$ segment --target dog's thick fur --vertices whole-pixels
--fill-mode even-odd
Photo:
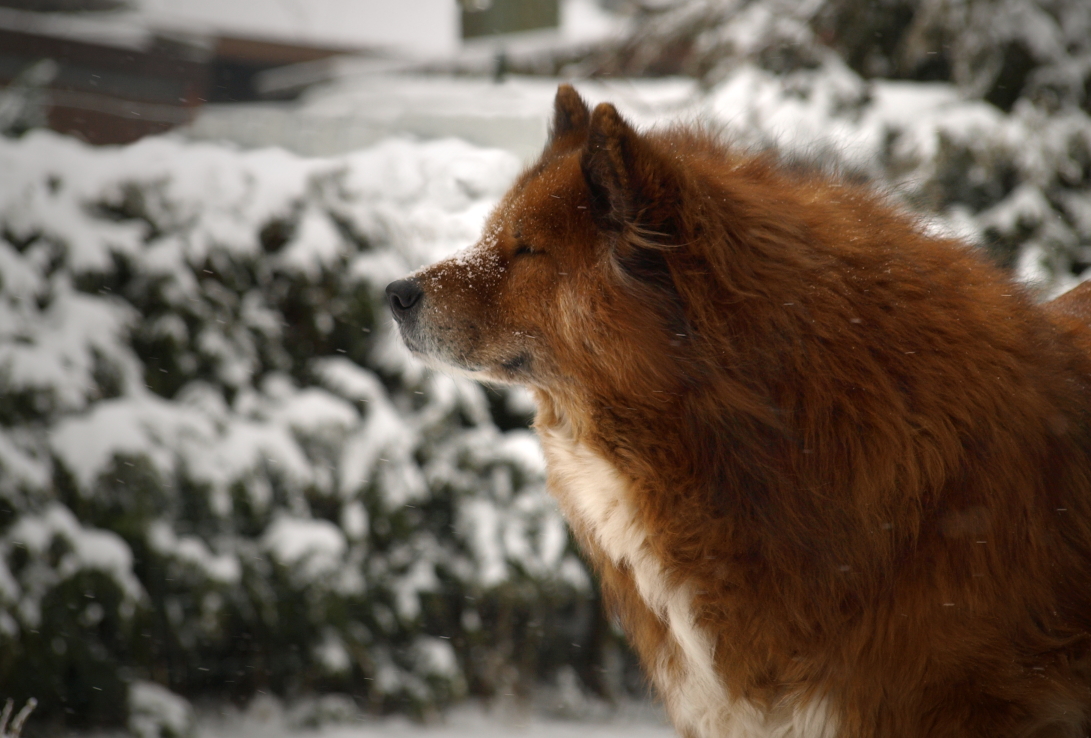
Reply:
[[[493,214],[478,245],[388,288],[406,345],[425,359],[487,380],[526,384],[538,399],[537,427],[548,462],[549,483],[681,735],[689,737],[1086,736],[1091,715],[1091,370],[1086,291],[1044,309],[965,244],[935,237],[867,187],[781,164],[773,155],[735,152],[707,133],[681,128],[638,133],[607,103],[590,110],[571,87],[559,88],[551,137],[539,162],[521,176]]]

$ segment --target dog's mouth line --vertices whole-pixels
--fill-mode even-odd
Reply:
[[[467,360],[463,357],[454,357],[433,350],[429,350],[405,341],[407,348],[420,359],[435,369],[460,372],[475,375],[480,375],[488,372],[488,367]]]
[[[453,370],[482,378],[491,376],[493,380],[510,381],[516,377],[524,379],[529,377],[532,360],[530,352],[522,350],[504,359],[492,359],[484,363],[473,360],[462,352],[457,355],[432,341],[409,331],[402,324],[400,332],[403,345],[420,360],[438,370]]]

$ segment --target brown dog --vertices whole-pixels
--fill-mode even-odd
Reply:
[[[684,128],[638,133],[607,103],[591,112],[571,86],[558,90],[551,137],[539,161],[520,177],[495,211],[476,247],[387,287],[407,347],[430,363],[489,381],[526,384],[538,399],[537,429],[548,461],[549,483],[680,732],[686,737],[1086,736],[1091,704],[1091,348],[1080,298],[1044,311],[968,246],[925,234],[914,220],[865,187],[780,165],[774,156],[734,152],[709,135]]]

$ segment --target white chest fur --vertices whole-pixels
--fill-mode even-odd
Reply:
[[[585,528],[615,565],[627,567],[644,602],[668,627],[672,642],[664,645],[658,664],[647,665],[678,730],[698,738],[832,738],[837,732],[823,701],[791,706],[768,713],[745,700],[733,698],[717,674],[714,664],[715,642],[709,634],[695,622],[690,586],[671,582],[647,542],[647,532],[633,505],[629,484],[609,461],[560,430],[546,428],[539,431],[549,470],[551,489],[569,519]]]

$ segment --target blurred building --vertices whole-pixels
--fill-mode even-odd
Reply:
[[[0,86],[7,88],[3,104],[6,130],[42,124],[96,143],[126,142],[188,122],[207,94],[209,74],[209,53],[199,46],[160,37],[133,23],[106,24],[77,16],[0,8]]]
[[[44,125],[97,144],[124,143],[194,122],[198,116],[215,118],[197,134],[231,138],[242,143],[253,140],[327,152],[368,140],[386,129],[369,118],[328,121],[340,130],[367,129],[367,136],[352,135],[342,144],[330,143],[331,134],[310,136],[322,144],[292,145],[296,137],[268,133],[272,125],[294,129],[299,124],[279,123],[280,118],[296,118],[296,109],[276,106],[316,88],[380,87],[401,101],[402,89],[378,79],[392,72],[456,70],[462,74],[503,77],[504,63],[511,55],[545,53],[559,45],[593,42],[615,27],[596,0],[281,0],[0,0],[0,130],[15,131]],[[446,124],[432,125],[425,100],[423,133],[463,135]],[[402,107],[417,105],[417,88]]]
[[[323,61],[340,56],[367,58],[451,53],[458,45],[458,16],[454,0],[402,0],[394,13],[383,11],[383,4],[343,0],[313,0],[292,13],[290,5],[252,0],[227,0],[160,3],[150,0],[126,8],[116,0],[0,0],[0,127],[9,132],[43,125],[97,144],[124,143],[191,122],[203,104],[290,98],[324,75],[295,75],[291,84],[262,85],[262,74],[280,68],[312,69]],[[449,17],[428,11],[445,8]]]

